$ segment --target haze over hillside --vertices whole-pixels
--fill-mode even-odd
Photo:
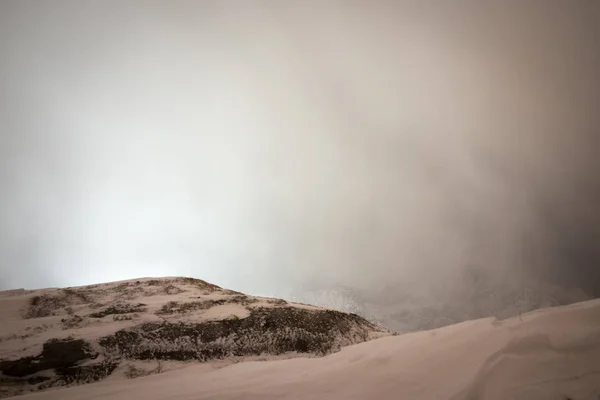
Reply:
[[[410,330],[480,316],[578,301],[600,295],[600,157],[600,112],[600,2],[592,0],[470,1],[269,2],[47,1],[2,0],[0,8],[0,289],[62,287],[149,276],[195,276],[248,294],[306,298],[337,288],[362,299],[362,307],[378,318]],[[415,323],[414,309],[430,318],[426,324]],[[447,321],[431,322],[441,314]]]

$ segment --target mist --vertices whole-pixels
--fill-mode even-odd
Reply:
[[[517,281],[529,276],[600,297],[600,182],[597,150],[600,146],[600,3],[595,1],[411,2],[228,2],[6,1],[0,2],[0,289],[70,286],[148,276],[192,276],[251,294],[283,296],[316,288],[345,287],[377,298],[409,282],[431,291],[438,286],[460,285],[467,271],[483,271],[497,281]]]

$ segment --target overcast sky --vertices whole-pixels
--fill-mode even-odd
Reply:
[[[417,276],[435,279],[473,267],[511,274],[526,271],[600,292],[598,265],[600,261],[600,2],[596,1],[356,1],[53,1],[1,0],[0,5],[0,288],[67,286],[147,276],[193,276],[246,292],[279,295],[288,289],[317,284],[377,288]]]

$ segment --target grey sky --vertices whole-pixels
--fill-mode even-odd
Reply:
[[[600,7],[598,1],[386,2],[70,1],[0,1],[0,288],[64,286],[145,276],[190,275],[244,291],[274,295],[315,282],[375,289],[415,276],[439,279],[471,266],[512,274],[523,269],[598,291],[600,166],[598,161],[600,109]]]

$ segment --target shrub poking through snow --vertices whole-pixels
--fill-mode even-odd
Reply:
[[[63,318],[61,321],[63,329],[72,329],[80,327],[84,320],[81,316],[75,314],[66,318]]]
[[[69,314],[70,309],[72,314],[71,306],[77,304],[88,304],[92,302],[91,296],[83,291],[76,291],[72,289],[63,289],[54,294],[44,294],[32,297],[29,302],[29,305],[23,314],[23,318],[29,319],[34,318],[39,318],[62,314]]]
[[[149,370],[142,368],[136,366],[132,364],[129,364],[126,366],[124,374],[127,379],[133,379],[150,375],[154,374],[158,374],[162,373],[163,369],[163,365],[161,360],[157,360],[157,366],[154,368]]]
[[[105,378],[111,374],[118,366],[120,362],[113,360],[104,360],[104,361],[91,365],[65,367],[54,369],[58,377],[59,378],[44,385],[47,387],[54,386],[61,386],[73,384],[80,384],[91,383]]]
[[[203,280],[194,278],[187,277],[183,277],[176,280],[179,283],[194,286],[198,288],[203,290],[207,290],[211,292],[216,291],[221,289],[219,286],[209,283]]]
[[[270,299],[266,301],[268,304],[279,305],[286,305],[289,303],[285,300],[281,299]]]
[[[134,305],[125,303],[126,304],[117,304],[113,306],[104,309],[98,312],[88,315],[93,318],[102,318],[106,316],[111,315],[127,314],[146,311],[146,304],[140,303]]]
[[[258,302],[258,299],[243,295],[236,295],[229,297],[215,300],[211,299],[205,300],[186,302],[170,301],[164,304],[156,313],[158,315],[169,315],[179,313],[185,313],[202,310],[206,310],[216,306],[228,304],[239,304],[245,306]]]
[[[329,310],[310,310],[291,307],[253,309],[248,317],[239,319],[228,319],[198,323],[148,323],[126,330],[122,330],[100,339],[99,344],[109,353],[132,359],[147,360],[152,359],[175,360],[194,360],[205,361],[232,356],[246,356],[266,354],[280,355],[287,352],[310,353],[322,355],[335,351],[342,345],[368,340],[369,332],[377,329],[374,325],[356,315]]]

